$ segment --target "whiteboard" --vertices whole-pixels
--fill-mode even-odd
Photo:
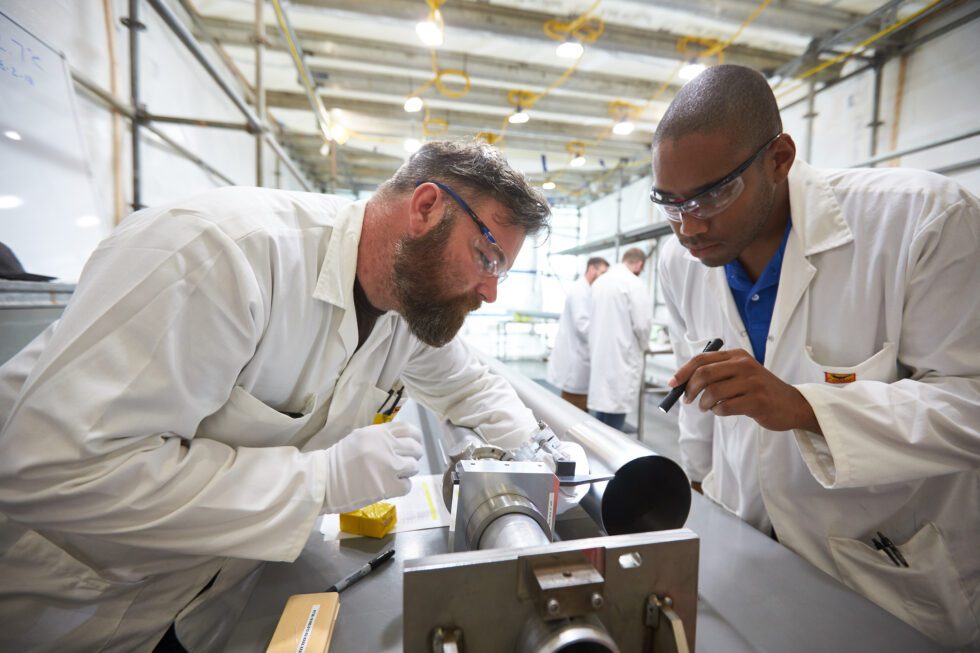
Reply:
[[[76,281],[85,261],[105,234],[106,229],[96,207],[94,181],[82,143],[69,68],[65,57],[32,35],[4,13],[0,11],[0,240],[12,249],[28,272],[53,276],[68,281]]]

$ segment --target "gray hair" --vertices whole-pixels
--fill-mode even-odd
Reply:
[[[717,65],[707,69],[680,89],[657,126],[653,141],[653,147],[667,140],[675,140],[690,134],[723,133],[742,149],[749,150],[758,148],[783,131],[777,103],[771,88],[762,74],[750,68],[736,65]]]
[[[530,185],[522,173],[512,168],[497,149],[481,141],[433,141],[425,144],[385,182],[378,188],[377,195],[382,200],[413,191],[419,181],[439,181],[459,192],[465,192],[477,197],[494,199],[508,209],[511,214],[507,222],[523,229],[526,235],[533,235],[543,229],[550,233],[550,208],[544,195],[537,189]]]

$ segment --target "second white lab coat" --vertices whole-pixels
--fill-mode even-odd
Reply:
[[[813,408],[824,434],[767,431],[747,416],[721,417],[699,411],[696,404],[680,405],[681,449],[689,476],[702,481],[705,494],[766,533],[773,527],[781,542],[807,560],[933,638],[949,646],[980,648],[980,291],[980,208],[976,199],[942,176],[911,170],[816,170],[797,160],[789,177],[792,229],[786,247],[765,356],[765,366],[801,392]],[[704,267],[672,238],[664,249],[660,275],[671,319],[670,332],[680,366],[712,339],[720,336],[729,348],[752,350],[722,269]],[[877,530],[889,537],[907,557],[911,568],[898,568],[870,543]]]
[[[394,385],[403,381],[409,395],[460,425],[475,427],[486,439],[507,448],[519,445],[536,429],[536,421],[504,381],[492,375],[458,339],[439,349],[420,344],[397,313],[382,314],[360,350],[352,293],[364,203],[315,194],[226,187],[171,206],[145,210],[127,219],[91,256],[64,316],[0,370],[0,512],[0,612],[0,650],[119,651],[150,650],[178,612],[177,633],[189,651],[220,651],[263,561],[291,561],[299,555],[325,502],[325,449],[358,427],[368,425]]]
[[[556,336],[555,345],[550,355],[547,370],[548,381],[565,392],[577,394],[588,394],[590,365],[589,358],[588,331],[591,311],[591,287],[584,275],[574,282],[566,297]]]
[[[591,360],[588,405],[589,409],[609,413],[629,413],[638,400],[644,356],[652,323],[652,308],[649,288],[623,264],[614,264],[592,284],[592,317],[589,327],[589,344]]]

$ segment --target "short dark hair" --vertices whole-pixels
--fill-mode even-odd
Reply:
[[[636,248],[630,248],[625,251],[622,256],[622,263],[642,262],[641,261],[645,262],[646,256],[642,249]]]
[[[746,151],[758,148],[783,131],[777,103],[771,88],[763,75],[753,69],[736,65],[717,65],[707,69],[680,89],[657,126],[653,140],[654,147],[667,140],[675,140],[690,134],[724,133],[741,149]]]
[[[401,166],[392,177],[378,188],[377,194],[382,200],[395,195],[412,192],[419,181],[441,181],[458,191],[467,192],[480,198],[491,198],[506,207],[510,213],[508,223],[522,228],[527,236],[543,230],[550,232],[550,208],[542,192],[529,184],[523,174],[510,166],[500,151],[484,142],[475,140],[433,141],[426,143]]]
[[[586,269],[594,267],[600,267],[602,266],[609,267],[608,261],[602,257],[592,257],[588,259]]]

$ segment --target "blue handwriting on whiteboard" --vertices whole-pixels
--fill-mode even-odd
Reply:
[[[35,80],[31,73],[37,71],[44,72],[41,57],[35,53],[31,47],[23,44],[13,37],[4,37],[0,34],[0,71],[8,74],[17,79],[22,80],[32,87],[36,85]]]

